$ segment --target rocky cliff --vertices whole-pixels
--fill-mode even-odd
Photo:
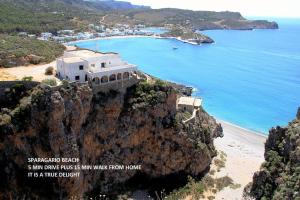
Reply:
[[[138,176],[145,177],[149,180],[164,177],[171,175],[196,176],[201,175],[210,165],[212,158],[216,154],[213,144],[213,139],[222,135],[222,127],[202,109],[198,112],[194,121],[184,125],[177,117],[176,102],[178,91],[173,87],[161,82],[151,84],[143,82],[129,88],[124,92],[113,91],[94,94],[88,85],[75,85],[65,84],[61,87],[55,89],[43,86],[38,86],[31,91],[16,104],[4,108],[1,104],[0,125],[0,199],[15,199],[19,198],[30,199],[36,198],[47,199],[65,199],[74,197],[85,197],[102,193],[113,195],[133,179],[140,180]],[[141,165],[141,170],[120,170],[112,171],[106,170],[81,171],[79,177],[73,178],[27,178],[27,158],[35,158],[56,157],[79,158],[81,165],[107,165],[112,164],[135,165]],[[7,94],[14,92],[7,89]],[[135,184],[142,184],[143,180]]]
[[[273,199],[275,200],[280,199],[292,200],[296,199],[300,199],[300,108],[298,109],[297,118],[286,127],[278,127],[271,129],[265,145],[265,162],[261,165],[261,170],[254,175],[253,182],[246,187],[245,192],[245,196],[252,197],[256,199],[262,199],[266,200]]]

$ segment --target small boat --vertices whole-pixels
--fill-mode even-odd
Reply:
[[[177,50],[179,48],[177,47],[173,47],[173,50]]]

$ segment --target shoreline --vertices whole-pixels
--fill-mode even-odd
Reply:
[[[137,38],[147,38],[162,39],[166,39],[175,40],[184,43],[192,45],[201,46],[201,44],[196,44],[198,43],[187,41],[189,40],[184,40],[179,37],[163,37],[155,35],[127,35],[125,36],[116,36],[102,37],[98,37],[90,39],[84,39],[72,41],[64,43],[62,44],[67,45],[75,45],[71,43],[78,43],[92,41],[102,40],[119,39]]]
[[[226,156],[225,167],[221,168],[221,170],[213,175],[214,178],[218,178],[222,177],[227,176],[231,178],[235,184],[240,186],[236,188],[232,188],[228,187],[224,188],[220,191],[214,194],[216,200],[231,199],[242,199],[243,191],[244,187],[251,181],[255,172],[259,170],[261,165],[264,161],[265,142],[267,138],[267,135],[262,135],[258,133],[239,126],[223,120],[217,119],[217,122],[222,124],[223,132],[224,136],[221,138],[219,137],[214,140],[214,145],[219,155],[213,160],[219,159],[220,155],[223,152]],[[213,161],[210,169],[216,170],[216,166]]]
[[[260,132],[244,127],[241,126],[225,120],[219,119],[221,118],[215,118],[217,117],[213,116],[216,120],[218,123],[225,124],[229,126],[236,127],[234,128],[240,129],[244,131],[245,131],[245,133],[253,135],[251,134],[253,134],[259,137],[266,138],[269,136],[265,134],[261,132]]]
[[[104,40],[115,39],[119,39],[136,38],[159,38],[159,36],[155,36],[139,35],[128,35],[124,36],[111,36],[101,37],[97,37],[90,39],[84,39],[76,40],[64,43],[62,44],[67,45],[69,45],[73,43],[78,43],[91,41]]]

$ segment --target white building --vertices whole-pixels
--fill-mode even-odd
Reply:
[[[202,103],[202,99],[191,97],[190,97],[183,96],[179,98],[177,102],[177,109],[183,111],[187,111],[192,113],[194,110],[195,109],[199,109]]]
[[[44,32],[42,33],[41,34],[41,38],[45,39],[43,40],[48,40],[53,36],[52,33],[48,32]]]
[[[105,53],[95,52],[88,50],[78,50],[72,51],[65,52],[64,56],[58,59],[57,60],[57,71],[58,75],[61,79],[65,79],[70,81],[74,81],[81,82],[90,81],[96,85],[107,84],[105,83],[131,79],[132,75],[136,73],[137,67],[124,61],[120,58],[119,54],[115,53]]]

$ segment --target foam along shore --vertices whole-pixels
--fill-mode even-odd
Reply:
[[[215,139],[214,143],[216,148],[218,152],[223,151],[227,156],[225,167],[215,174],[216,177],[228,176],[231,177],[236,184],[240,184],[240,188],[234,189],[227,187],[216,194],[216,199],[242,199],[243,188],[251,181],[254,173],[259,170],[260,166],[264,160],[264,144],[266,140],[266,136],[260,134],[250,130],[245,129],[236,125],[226,122],[222,120],[216,120],[222,125],[223,129],[224,137]]]
[[[185,43],[193,45],[202,45],[195,42],[187,41],[189,40],[184,40],[179,37],[163,37],[155,35],[150,36],[146,35],[127,35],[125,36],[116,36],[102,37],[98,37],[91,39],[87,39],[77,40],[65,43],[63,44],[68,45],[73,45],[74,43],[92,41],[104,40],[117,39],[135,38],[147,38],[164,39],[172,39]]]

